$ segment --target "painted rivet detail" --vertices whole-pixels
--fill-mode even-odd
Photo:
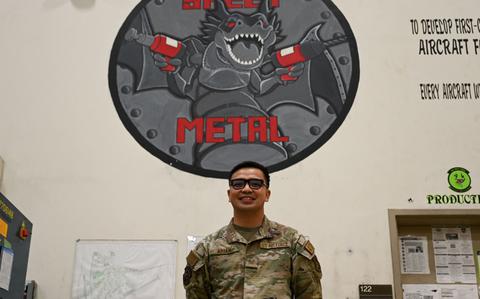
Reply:
[[[153,139],[158,136],[158,134],[157,130],[151,129],[147,131],[147,134],[146,134],[149,139]]]
[[[132,109],[130,113],[131,117],[137,118],[141,116],[142,112],[141,109],[135,108],[133,109]]]
[[[121,92],[124,94],[130,94],[132,90],[133,89],[129,86],[124,86],[121,88]]]
[[[320,127],[318,126],[312,126],[310,129],[310,133],[315,136],[316,136],[320,135],[322,131]]]
[[[170,154],[175,155],[179,154],[180,152],[181,151],[179,146],[175,145],[176,146],[171,146],[169,149]]]

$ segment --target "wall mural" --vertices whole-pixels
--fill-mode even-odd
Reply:
[[[244,160],[255,160],[265,165],[272,171],[277,171],[290,166],[307,157],[326,143],[343,122],[353,103],[359,80],[359,62],[356,41],[348,23],[335,5],[327,0],[308,1],[200,0],[149,0],[140,2],[125,21],[116,38],[111,55],[109,74],[110,89],[116,109],[125,127],[144,148],[163,161],[179,169],[203,176],[224,178],[233,165]]]

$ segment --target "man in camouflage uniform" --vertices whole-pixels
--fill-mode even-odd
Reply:
[[[322,275],[320,266],[311,243],[294,229],[269,220],[264,214],[264,204],[270,197],[268,169],[255,162],[243,162],[232,169],[230,174],[228,196],[235,214],[229,225],[206,237],[189,253],[183,279],[187,299],[232,298],[278,299],[293,298],[311,299],[322,298],[320,279]]]

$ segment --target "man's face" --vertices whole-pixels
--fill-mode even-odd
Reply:
[[[270,194],[270,190],[264,185],[257,189],[252,189],[247,182],[244,188],[237,190],[230,186],[229,190],[227,191],[229,199],[235,211],[250,211],[263,210],[264,203],[268,201]],[[238,179],[261,179],[265,184],[265,178],[263,173],[260,169],[252,168],[242,168],[235,172],[232,176],[231,180]]]

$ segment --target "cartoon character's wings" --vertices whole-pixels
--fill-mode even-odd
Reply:
[[[162,71],[155,65],[153,57],[149,48],[130,41],[124,40],[118,56],[118,63],[121,67],[128,68],[133,73],[135,80],[135,92],[157,88],[167,87],[167,77],[166,73]],[[135,28],[140,33],[151,35],[153,35],[152,29],[145,9],[142,9],[139,16],[132,21],[130,28]]]
[[[168,73],[163,71],[156,65],[151,51],[149,47],[143,46],[137,43],[125,40],[118,56],[118,64],[122,67],[127,68],[133,73],[135,80],[135,92],[146,90],[160,88],[168,88]],[[155,34],[153,31],[145,9],[142,9],[138,17],[133,20],[129,29],[133,28],[142,35],[152,36]],[[188,64],[188,57],[203,51],[205,47],[199,39],[195,37],[189,37],[182,41],[185,44],[187,51],[184,56],[187,64]]]
[[[333,56],[328,47],[328,42],[326,42],[326,48],[322,54],[305,63],[305,68],[303,73],[296,81],[285,86],[280,86],[273,91],[257,98],[259,102],[266,111],[270,111],[276,107],[285,104],[298,105],[312,111],[316,111],[315,103],[316,103],[315,97],[319,97],[325,100],[333,108],[337,115],[342,109],[346,100],[346,91],[343,77]],[[322,24],[320,24],[311,28],[300,43],[315,40],[321,41],[319,34]],[[347,37],[342,37],[335,39],[340,43],[347,42]]]

